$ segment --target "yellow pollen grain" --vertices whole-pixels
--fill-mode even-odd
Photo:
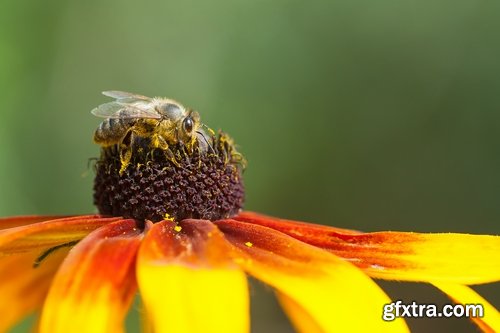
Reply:
[[[164,218],[164,220],[172,221],[173,223],[174,219],[174,218],[169,215],[171,214],[165,213]]]
[[[176,232],[180,232],[182,229],[182,227],[177,225],[177,226],[174,227],[174,229]]]
[[[251,242],[247,242],[246,241],[245,246],[250,247],[254,246],[253,245],[253,243]]]

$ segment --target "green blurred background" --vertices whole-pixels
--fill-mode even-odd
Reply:
[[[0,215],[35,214],[74,214],[95,212],[91,199],[93,173],[87,162],[100,151],[91,141],[92,133],[100,121],[88,112],[107,99],[99,93],[113,88],[153,96],[172,97],[200,111],[204,123],[232,134],[250,163],[245,174],[247,193],[247,209],[283,217],[364,230],[447,231],[499,234],[500,156],[499,152],[500,108],[500,4],[495,1],[392,1],[388,0],[282,1],[26,1],[2,0],[0,12]],[[253,284],[253,332],[291,332],[290,326],[265,287]],[[423,302],[447,302],[443,296],[426,285],[381,283],[393,298]],[[416,332],[475,332],[475,328],[465,320],[418,320],[408,321]],[[500,292],[497,284],[476,288],[499,307]],[[127,322],[135,328],[134,315]]]

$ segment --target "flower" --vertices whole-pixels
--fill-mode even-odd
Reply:
[[[4,319],[0,322],[0,331],[4,331],[26,314],[41,309],[40,332],[113,332],[122,330],[124,317],[138,288],[145,307],[149,324],[158,332],[247,332],[249,323],[246,272],[274,288],[282,305],[300,332],[334,332],[343,331],[404,332],[408,329],[402,319],[384,323],[381,316],[382,307],[391,301],[369,277],[433,283],[458,303],[482,303],[485,307],[485,317],[475,319],[484,330],[493,332],[499,328],[498,312],[482,298],[465,285],[498,281],[500,269],[497,258],[500,248],[499,237],[456,234],[424,234],[393,232],[363,233],[323,226],[273,218],[250,212],[243,212],[233,218],[214,221],[186,219],[177,223],[167,220],[156,223],[148,222],[142,227],[136,220],[116,217],[80,216],[54,219],[47,217],[21,217],[0,219],[0,265],[2,273],[0,309]],[[67,247],[59,248],[34,267],[44,250],[79,241],[69,253]]]
[[[451,297],[455,303],[482,303],[485,317],[472,318],[484,332],[500,331],[500,313],[466,285],[500,281],[500,237],[487,235],[406,233],[402,232],[381,232],[367,233],[275,218],[241,210],[243,199],[242,171],[244,163],[229,137],[222,133],[210,136],[199,132],[206,145],[188,152],[180,142],[167,154],[164,148],[151,148],[151,141],[147,136],[103,148],[96,170],[94,201],[101,214],[69,217],[29,216],[0,219],[0,314],[0,332],[4,332],[29,313],[41,311],[36,330],[43,333],[74,332],[122,332],[125,316],[138,290],[144,306],[145,328],[146,332],[249,332],[249,297],[246,273],[273,287],[281,304],[299,332],[408,332],[403,317],[388,321],[382,319],[383,306],[392,301],[371,278],[431,283]]]

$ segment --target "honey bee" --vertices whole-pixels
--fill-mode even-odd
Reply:
[[[125,170],[129,163],[132,155],[132,147],[139,138],[148,138],[151,148],[158,148],[164,151],[174,164],[178,165],[169,147],[180,143],[184,145],[188,152],[192,152],[198,139],[207,142],[207,134],[200,128],[204,126],[212,133],[214,132],[201,123],[198,112],[187,108],[172,99],[162,98],[153,98],[121,91],[103,91],[104,95],[115,99],[114,101],[102,104],[93,109],[91,113],[96,116],[106,118],[99,126],[94,133],[94,142],[104,147],[109,147],[115,145],[119,145],[122,166],[121,173]],[[205,144],[200,144],[196,147],[204,152],[209,147]]]

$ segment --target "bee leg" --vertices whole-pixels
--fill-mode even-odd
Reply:
[[[148,161],[147,163],[149,163],[153,161],[154,159],[154,152],[155,151],[151,150],[147,153],[146,158],[147,162]]]
[[[183,156],[181,157],[187,161],[186,165],[187,164],[190,165],[191,163],[191,159],[187,151],[185,146],[182,146],[181,148],[182,154]]]
[[[198,152],[200,152],[199,147],[199,143],[197,146],[196,143],[196,137],[194,136],[192,136],[189,141],[186,145],[189,154],[192,155],[194,152],[195,147],[198,148]]]
[[[201,149],[198,144],[198,146],[196,148],[198,155],[198,169],[202,168],[201,167],[202,162],[201,157],[202,153]],[[211,158],[210,160],[209,159],[211,165],[212,163]]]
[[[135,143],[136,138],[134,134],[134,131],[128,131],[121,141],[119,145],[117,145],[117,148],[119,153],[121,165],[119,172],[120,175],[124,174],[123,173],[129,165],[132,157],[132,153],[133,147]]]
[[[147,163],[149,163],[153,161],[154,159],[155,153],[154,155],[155,150],[153,149],[149,149],[146,153],[145,160],[146,158]]]
[[[164,153],[167,159],[171,161],[175,166],[180,167],[180,165],[177,160],[175,156],[169,147],[168,143],[167,142],[162,135],[155,134],[152,136],[151,143],[151,147],[161,149]]]
[[[241,165],[242,168],[245,169],[247,165],[247,162],[243,155],[237,152],[233,152],[231,155],[231,159],[232,161],[237,163],[237,164]]]
[[[161,135],[157,134],[153,134],[151,138],[151,147],[154,148],[158,148],[163,150],[167,150],[169,146],[165,139]]]
[[[181,166],[177,160],[173,152],[168,148],[164,151],[164,152],[167,159],[171,161],[176,167],[181,167]]]
[[[120,155],[121,167],[119,173],[121,176],[123,173],[127,168],[129,166],[132,155],[132,151],[131,147],[129,147],[125,146],[120,149]]]
[[[192,146],[191,142],[187,142],[183,147],[187,153],[188,155],[192,155],[193,153],[193,144]]]
[[[225,167],[228,164],[229,160],[229,154],[227,150],[223,148],[224,149],[221,149],[223,155],[224,165]]]

